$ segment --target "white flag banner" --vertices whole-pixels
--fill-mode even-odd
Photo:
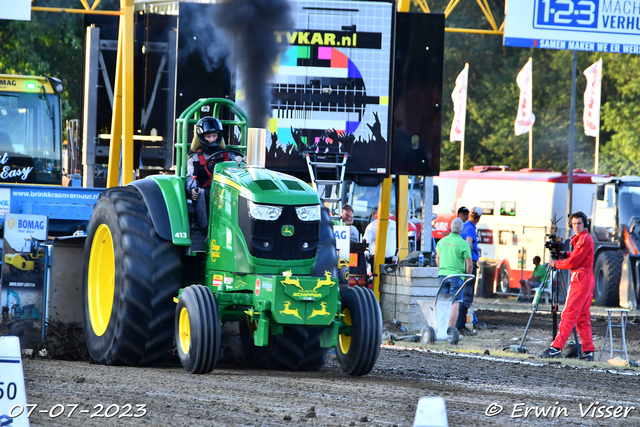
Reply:
[[[468,62],[456,79],[456,84],[451,96],[453,101],[454,108],[453,106],[454,115],[450,135],[450,141],[464,141],[465,137],[466,107],[468,79]]]
[[[532,60],[531,57],[518,74],[516,81],[520,90],[519,102],[517,116],[515,122],[515,135],[521,135],[526,133],[531,130],[535,121],[535,116],[532,111]]]
[[[586,89],[584,95],[584,107],[583,120],[585,135],[590,136],[597,137],[599,132],[600,120],[601,89],[602,71],[602,59],[600,59],[583,72],[587,80]]]

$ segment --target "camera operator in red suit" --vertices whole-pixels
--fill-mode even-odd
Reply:
[[[595,280],[593,270],[594,243],[587,229],[587,216],[581,212],[577,212],[571,215],[571,226],[575,233],[571,240],[572,251],[567,253],[567,258],[562,260],[551,260],[549,265],[558,269],[570,269],[570,289],[562,315],[558,333],[550,348],[546,350],[539,356],[545,358],[554,358],[561,357],[563,347],[575,326],[582,343],[582,352],[579,360],[588,361],[594,361],[594,346],[592,336],[590,308],[593,297],[593,292]]]

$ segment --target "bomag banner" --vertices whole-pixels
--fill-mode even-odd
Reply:
[[[28,215],[7,213],[3,216],[5,221],[2,260],[2,275],[0,291],[0,305],[2,306],[4,323],[8,321],[27,320],[41,320],[46,247],[44,246],[48,233],[48,217],[39,215]]]

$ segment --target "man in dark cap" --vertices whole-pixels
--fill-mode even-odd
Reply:
[[[463,206],[464,207],[460,207],[457,212],[458,217],[462,219],[463,223],[468,221],[469,215],[470,210]]]

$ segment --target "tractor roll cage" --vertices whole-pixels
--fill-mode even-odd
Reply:
[[[246,144],[248,121],[248,117],[245,111],[232,101],[224,98],[201,98],[186,109],[176,121],[177,125],[176,159],[176,175],[182,178],[186,178],[187,168],[187,155],[190,144],[189,137],[189,125],[194,126],[201,117],[202,108],[208,105],[213,105],[212,117],[219,119],[223,126],[239,126],[241,132],[240,145],[225,144],[227,149],[233,149],[246,153]],[[238,119],[234,120],[224,120],[219,117],[222,106],[226,107]]]

